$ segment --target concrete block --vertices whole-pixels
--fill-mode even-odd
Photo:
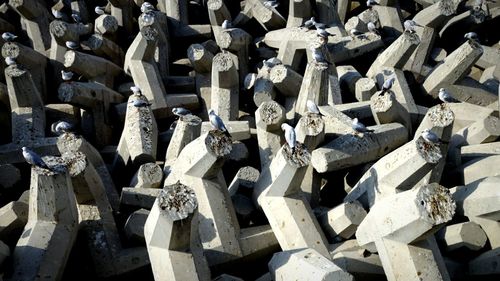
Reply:
[[[129,186],[139,188],[159,188],[161,184],[163,177],[163,172],[160,166],[154,163],[147,163],[140,166],[136,173],[132,178]]]
[[[367,213],[359,202],[355,201],[351,203],[343,203],[320,216],[318,220],[328,236],[332,239],[337,236],[347,239],[351,238],[354,234],[356,230],[359,225],[363,220]]]
[[[451,251],[462,248],[466,248],[471,250],[476,251],[484,247],[486,243],[487,239],[486,235],[479,225],[473,222],[466,222],[464,223],[454,224],[445,227],[440,234],[440,237],[443,241],[446,246],[446,251]]]

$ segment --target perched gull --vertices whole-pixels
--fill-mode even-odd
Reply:
[[[63,70],[61,70],[61,76],[64,82],[65,81],[70,81],[73,77],[74,73],[70,71],[67,71],[67,72]]]
[[[367,27],[370,33],[371,32],[377,34],[379,34],[379,30],[378,32],[376,25],[372,22],[368,22]]]
[[[271,67],[275,67],[274,66],[283,64],[281,60],[276,57],[271,57],[273,58],[270,58],[266,60],[265,61],[267,66]]]
[[[375,5],[379,4],[374,0],[368,0],[366,1],[366,5],[369,9],[370,8],[374,5]]]
[[[142,95],[141,89],[138,86],[134,85],[135,86],[131,86],[130,89],[133,93],[135,95]]]
[[[271,1],[264,1],[263,3],[265,7],[272,8],[277,8],[279,6],[279,2],[277,0],[273,0]]]
[[[308,100],[307,99],[306,104],[308,111],[309,112],[317,114],[322,115],[320,112],[320,111],[317,105],[311,100]]]
[[[103,7],[97,6],[94,8],[94,12],[98,15],[104,15],[105,13],[105,11]]]
[[[152,26],[150,25],[154,24],[155,19],[154,18],[154,14],[150,12],[146,12],[148,13],[144,13],[140,16],[142,19],[144,26]]]
[[[244,85],[245,89],[249,90],[250,89],[254,86],[257,76],[257,74],[253,73],[248,73],[245,78],[244,81]]]
[[[215,113],[213,109],[210,109],[209,114],[209,120],[212,126],[216,129],[223,132],[226,136],[231,137],[231,136],[224,124],[224,123],[220,117]]]
[[[3,33],[2,34],[2,39],[7,42],[11,42],[15,40],[18,36],[15,35],[9,32],[5,32]]]
[[[284,123],[281,125],[281,129],[285,132],[285,139],[292,151],[292,155],[295,154],[296,138],[296,134],[294,128],[287,124],[288,123]]]
[[[22,147],[22,152],[23,156],[27,163],[28,163],[32,165],[47,169],[49,169],[47,165],[38,154],[31,150],[26,147]]]
[[[228,29],[233,27],[231,21],[230,21],[226,19],[227,20],[224,20],[221,26],[224,29]]]
[[[478,42],[479,39],[477,34],[474,32],[469,32],[465,34],[464,37],[466,39],[469,41]]]
[[[184,108],[180,107],[176,107],[172,109],[172,113],[177,116],[180,117],[187,116],[185,115],[190,115],[191,113],[190,111]]]
[[[433,143],[439,143],[439,137],[433,132],[429,129],[426,129],[422,131],[421,135],[424,139],[426,142]]]
[[[10,57],[6,57],[5,60],[5,61],[8,66],[13,65],[17,63],[15,59],[14,58],[9,56]]]
[[[58,135],[60,135],[64,133],[70,132],[73,127],[71,124],[65,121],[59,121],[51,125],[52,129],[52,132]]]
[[[60,19],[64,17],[64,14],[59,10],[55,9],[51,9],[51,11],[53,15],[56,19]]]
[[[304,27],[308,29],[313,28],[311,27],[315,26],[316,22],[314,17],[311,17],[311,18],[303,23],[301,27]]]
[[[311,48],[312,56],[313,56],[313,60],[319,63],[324,63],[331,64],[325,57],[321,49],[319,48],[313,48],[315,47]]]
[[[78,13],[75,13],[71,14],[72,19],[77,23],[81,23],[82,21],[81,17]]]
[[[459,102],[459,101],[451,96],[445,88],[440,88],[438,95],[439,98],[442,102],[447,103],[454,103]]]
[[[381,94],[382,94],[390,90],[392,87],[395,80],[395,77],[391,77],[384,81],[384,82],[382,86],[382,90]]]
[[[78,49],[79,45],[79,44],[73,41],[66,41],[65,46],[66,44],[66,47],[72,50]]]
[[[132,103],[134,107],[141,108],[139,107],[144,107],[151,106],[151,103],[149,103],[146,101],[141,99],[137,99],[137,100],[130,101],[129,103]]]
[[[155,9],[154,7],[151,3],[147,2],[145,2],[141,5],[140,9],[142,13],[146,13],[152,11],[156,10]]]
[[[354,131],[358,133],[372,132],[375,130],[367,129],[365,125],[358,121],[358,118],[354,118],[352,121],[352,125],[351,126]]]
[[[334,35],[325,30],[327,29],[320,28],[316,28],[318,29],[316,31],[318,36],[325,39],[328,39],[328,36],[332,36]]]
[[[421,27],[422,26],[418,24],[413,20],[406,20],[404,23],[404,28],[405,32],[414,33],[415,33],[415,27],[417,26]]]

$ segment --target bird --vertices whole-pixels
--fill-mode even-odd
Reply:
[[[469,32],[465,34],[464,37],[466,39],[470,42],[478,42],[479,40],[477,33],[473,32]]]
[[[22,152],[23,156],[27,163],[28,163],[35,166],[47,169],[49,169],[47,165],[38,154],[26,147],[22,147]]]
[[[314,17],[311,17],[311,18],[303,23],[301,27],[303,27],[309,29],[313,27],[314,25],[315,27],[316,22]]]
[[[439,137],[433,132],[429,129],[426,129],[422,131],[421,135],[424,139],[426,142],[433,143],[439,143]]]
[[[94,8],[94,12],[98,15],[104,15],[105,13],[105,11],[103,7],[97,6]]]
[[[277,8],[279,6],[279,2],[277,0],[273,0],[271,1],[264,1],[263,3],[265,7],[272,8]]]
[[[65,43],[66,47],[72,50],[78,49],[79,45],[79,44],[73,41],[66,41]]]
[[[130,89],[133,93],[134,95],[138,95],[141,96],[142,94],[141,90],[138,86],[134,85],[135,86],[131,86]]]
[[[266,62],[268,65],[269,66],[273,67],[274,66],[283,64],[281,60],[276,57],[274,57],[267,59]]]
[[[285,136],[285,139],[289,147],[290,147],[292,151],[292,155],[296,154],[295,153],[296,141],[296,133],[293,127],[292,127],[286,123],[281,124],[281,128],[284,132]]]
[[[147,13],[143,13],[141,16],[143,23],[144,26],[152,26],[150,25],[154,24],[154,14],[150,12],[145,12]]]
[[[248,73],[245,77],[244,82],[244,86],[247,90],[251,89],[254,85],[257,77],[257,74],[255,73]]]
[[[72,13],[71,15],[72,19],[76,22],[74,23],[81,23],[82,21],[81,16],[77,13]]]
[[[133,100],[128,103],[132,103],[134,107],[138,108],[145,107],[153,105],[152,104],[144,100],[140,99],[135,99],[137,100]]]
[[[177,116],[180,117],[186,116],[187,115],[191,115],[191,112],[188,110],[184,108],[180,107],[176,107],[172,109],[172,113]]]
[[[221,26],[224,29],[229,29],[233,27],[231,21],[230,21],[226,19],[227,20],[224,20]]]
[[[51,11],[53,15],[56,19],[60,19],[64,17],[64,13],[63,13],[59,10],[55,9],[51,9]]]
[[[379,30],[378,32],[376,25],[372,22],[368,22],[367,27],[370,32],[377,34],[379,34]]]
[[[354,131],[358,133],[372,132],[375,131],[367,128],[366,127],[366,126],[360,122],[359,122],[358,118],[354,118],[352,121],[352,122],[351,126]]]
[[[70,71],[67,71],[61,70],[61,76],[64,82],[65,81],[70,81],[73,77],[74,73]]]
[[[64,133],[70,132],[73,127],[74,126],[65,121],[60,121],[53,123],[51,127],[52,128],[52,132],[58,135],[60,135]]]
[[[333,64],[327,60],[324,55],[321,49],[320,48],[316,48],[312,47],[311,50],[313,58],[313,60],[319,63],[322,63]]]
[[[209,119],[210,123],[214,129],[221,131],[228,137],[232,137],[231,136],[224,124],[224,123],[221,118],[217,115],[213,109],[210,109],[209,112]]]
[[[145,13],[150,12],[155,10],[154,6],[150,3],[149,2],[145,2],[141,5],[140,9],[142,13]]]
[[[371,9],[372,7],[373,6],[379,4],[374,0],[367,0],[366,2],[366,6]]]
[[[459,102],[459,101],[451,96],[445,88],[440,88],[439,91],[438,96],[440,100],[444,103],[454,103]]]
[[[317,105],[311,100],[307,100],[306,103],[306,107],[307,105],[308,112],[316,114],[322,115]]]
[[[328,36],[332,36],[334,35],[330,33],[325,29],[321,28],[317,28],[316,31],[318,36],[325,39],[328,39]]]
[[[13,65],[17,63],[15,59],[12,57],[9,56],[5,58],[5,61],[8,66]]]
[[[392,87],[395,80],[395,77],[391,77],[387,79],[386,79],[383,84],[382,86],[382,90],[381,94],[382,94],[390,90]]]
[[[413,20],[406,20],[404,23],[404,28],[405,32],[414,33],[415,33],[415,27],[417,26],[422,27],[418,23]]]
[[[11,42],[15,40],[18,36],[17,36],[12,33],[8,32],[4,32],[3,34],[2,32],[2,39],[7,42]]]

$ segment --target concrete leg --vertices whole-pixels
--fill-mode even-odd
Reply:
[[[214,56],[212,65],[211,82],[212,83],[211,106],[223,121],[236,120],[238,116],[239,100],[239,91],[238,72],[230,54],[225,52],[223,52]]]
[[[285,112],[283,107],[275,101],[269,101],[261,104],[255,113],[258,143],[259,147],[259,153],[261,166],[261,170],[266,169],[269,165],[279,149],[281,148],[282,136],[281,124],[284,122],[285,116]]]

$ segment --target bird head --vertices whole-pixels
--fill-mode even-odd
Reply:
[[[176,107],[172,109],[172,113],[176,114],[178,110],[178,108]]]
[[[352,123],[357,124],[359,122],[358,119],[359,118],[354,118],[352,121]]]
[[[212,109],[209,110],[209,115],[215,115],[215,111]]]
[[[439,92],[444,92],[445,90],[445,88],[441,88],[440,87]]]
[[[430,129],[425,129],[420,133],[424,134],[425,133],[429,133],[430,131]]]
[[[140,93],[141,89],[137,86],[133,85],[135,86],[131,86],[130,89],[134,94],[139,93]]]
[[[286,123],[284,123],[281,125],[281,129],[284,131],[286,131],[287,128],[291,126]]]
[[[27,150],[27,147],[22,147],[22,151],[25,152],[27,152],[28,148]]]

